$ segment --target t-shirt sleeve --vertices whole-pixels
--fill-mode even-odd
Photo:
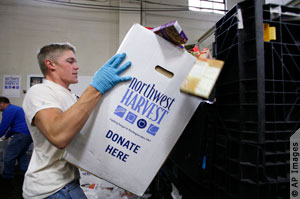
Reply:
[[[52,89],[41,84],[42,85],[36,85],[30,88],[27,93],[24,99],[23,103],[23,107],[25,114],[26,118],[29,122],[31,124],[33,119],[38,111],[49,108],[57,108],[62,110],[62,108],[57,97]]]

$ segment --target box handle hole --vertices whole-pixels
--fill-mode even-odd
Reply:
[[[175,75],[173,73],[158,65],[156,67],[155,65],[155,70],[165,76],[169,78],[171,78]]]

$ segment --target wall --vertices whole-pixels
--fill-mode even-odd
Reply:
[[[103,10],[71,7],[53,4],[48,0],[1,0],[0,3],[0,68],[1,66],[0,78],[1,96],[3,85],[3,75],[21,75],[21,91],[26,90],[27,86],[27,75],[32,74],[41,74],[36,59],[36,53],[40,47],[51,42],[69,42],[76,46],[77,50],[77,57],[80,68],[79,73],[82,76],[90,76],[116,52],[120,43],[133,23],[141,23],[146,26],[154,27],[168,22],[172,20],[177,19],[187,35],[189,39],[188,43],[195,43],[199,37],[215,24],[215,22],[223,15],[204,13],[198,13],[191,11],[167,12],[155,12],[134,10],[132,11]],[[84,0],[71,0],[65,2],[94,3],[117,6],[126,6],[134,8],[140,8],[141,6],[139,2],[131,0],[92,1]],[[155,2],[168,4],[187,5],[187,1],[175,0],[167,0],[163,1],[155,0]],[[22,92],[20,98],[11,98],[11,102],[21,106],[25,94]],[[143,8],[152,8],[156,6],[143,3]]]
[[[270,3],[275,4],[284,5],[292,1],[293,0],[265,0],[266,5],[267,4]]]

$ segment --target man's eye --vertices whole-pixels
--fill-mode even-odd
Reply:
[[[65,60],[67,61],[66,62],[70,63],[68,64],[72,64],[76,63],[76,59],[74,58],[69,58]]]
[[[73,64],[77,61],[74,60],[67,60],[68,63]]]

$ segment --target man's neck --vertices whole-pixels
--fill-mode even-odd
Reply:
[[[63,82],[57,79],[50,76],[46,76],[46,79],[60,85],[61,86],[69,90],[70,90],[69,87],[69,85],[67,85]]]

